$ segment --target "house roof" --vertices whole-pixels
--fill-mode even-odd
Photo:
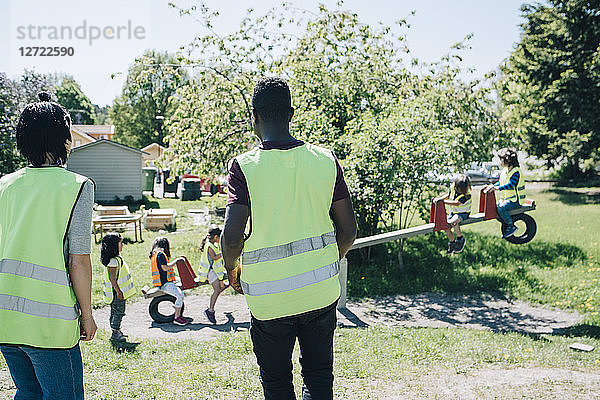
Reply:
[[[158,147],[163,150],[167,148],[163,146],[158,144],[159,143],[153,143],[151,144],[146,146],[141,149],[142,151],[146,151],[152,149],[154,147]]]
[[[84,137],[90,140],[91,141],[96,141],[97,139],[92,136],[77,128],[75,128],[72,124],[71,129],[71,130]]]
[[[96,146],[102,144],[107,144],[119,147],[137,153],[148,154],[150,154],[146,152],[126,145],[119,143],[106,139],[101,139],[96,141],[82,145],[78,147],[72,149],[71,152],[76,152],[89,147]]]
[[[90,134],[114,134],[114,129],[115,129],[114,125],[78,125],[76,124],[71,126],[79,131],[84,132]]]

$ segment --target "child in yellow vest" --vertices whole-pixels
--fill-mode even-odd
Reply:
[[[213,286],[213,293],[211,296],[209,306],[205,311],[205,315],[210,322],[214,324],[216,323],[215,313],[214,309],[218,296],[230,285],[225,285],[223,281],[225,277],[225,273],[220,246],[221,229],[214,225],[203,239],[199,249],[202,251],[199,273],[200,280],[207,280]]]
[[[111,308],[110,319],[110,325],[112,329],[111,339],[118,341],[125,341],[127,336],[121,332],[121,325],[122,319],[125,314],[125,307],[126,299],[132,297],[135,293],[133,281],[128,266],[124,261],[120,255],[123,245],[122,236],[118,233],[108,233],[102,238],[101,247],[101,262],[105,266],[104,273],[103,292],[105,302],[110,304]]]
[[[433,200],[438,200],[443,199],[445,204],[450,206],[451,210],[447,221],[450,226],[445,231],[449,241],[448,245],[447,254],[459,253],[464,249],[466,241],[460,228],[460,223],[469,218],[472,203],[471,194],[471,183],[468,176],[462,174],[456,177],[448,192],[444,195]],[[452,226],[454,229],[455,237],[452,232]]]

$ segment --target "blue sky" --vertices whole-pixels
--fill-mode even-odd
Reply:
[[[126,72],[129,64],[147,48],[174,51],[190,42],[194,36],[202,32],[198,23],[189,17],[180,17],[175,9],[168,7],[168,0],[1,0],[0,5],[0,70],[16,78],[25,68],[43,72],[63,72],[74,76],[94,103],[101,105],[109,104],[121,91],[125,74],[118,75],[112,80],[110,74]],[[469,34],[474,35],[470,42],[472,48],[465,55],[465,64],[476,69],[478,75],[482,75],[496,68],[509,54],[519,38],[521,18],[519,9],[523,0],[395,0],[346,0],[342,7],[357,13],[364,22],[371,24],[381,22],[388,25],[416,10],[416,15],[409,18],[410,27],[407,36],[412,55],[424,61],[435,61],[448,51],[449,47]],[[206,0],[205,4],[221,12],[214,29],[221,34],[237,28],[247,8],[251,7],[260,13],[281,2],[273,0]],[[22,57],[20,47],[45,46],[73,47],[75,54],[69,57]],[[305,1],[292,2],[298,7],[314,11],[320,2],[334,9],[337,0]],[[91,34],[105,31],[111,39],[90,40]],[[190,0],[170,0],[181,6],[197,2]],[[70,30],[72,35],[85,33],[86,39],[67,38]],[[50,37],[53,26],[59,36],[62,28],[63,39]],[[121,37],[115,38],[119,26]]]

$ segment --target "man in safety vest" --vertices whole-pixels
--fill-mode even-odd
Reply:
[[[231,287],[244,294],[252,316],[250,333],[260,370],[260,377],[266,399],[294,399],[291,356],[297,337],[300,343],[304,399],[333,399],[333,335],[336,324],[336,304],[340,295],[339,262],[351,247],[356,236],[356,223],[351,201],[341,168],[331,151],[296,139],[289,133],[289,124],[294,112],[288,85],[282,78],[262,78],[254,89],[252,101],[255,133],[262,143],[252,150],[233,159],[230,164],[228,180],[229,193],[222,242],[223,256]],[[244,233],[249,217],[248,232],[244,239]]]
[[[503,148],[497,153],[503,168],[499,181],[493,186],[487,186],[484,191],[496,190],[500,191],[501,198],[497,203],[497,210],[499,217],[508,225],[502,237],[506,239],[514,234],[517,229],[509,212],[509,211],[520,207],[526,197],[525,192],[525,180],[521,171],[516,150],[507,148]]]

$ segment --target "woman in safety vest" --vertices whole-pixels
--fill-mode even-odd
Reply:
[[[72,400],[84,398],[83,369],[79,340],[92,341],[97,328],[92,316],[91,301],[91,224],[94,195],[94,183],[87,178],[68,171],[64,168],[71,145],[70,116],[62,106],[50,100],[49,93],[40,93],[38,102],[27,105],[21,114],[16,129],[16,140],[19,151],[28,161],[27,167],[0,178],[0,349],[6,361],[16,388],[15,398]]]
[[[466,241],[460,228],[460,223],[469,218],[472,203],[471,188],[471,183],[468,176],[462,174],[456,177],[448,192],[444,195],[433,200],[444,200],[444,204],[448,205],[452,210],[448,217],[447,222],[452,226],[445,230],[449,241],[448,245],[447,254],[459,253],[464,249]],[[451,227],[454,227],[455,237],[452,232]]]
[[[225,290],[230,285],[225,285],[223,281],[225,274],[220,246],[221,229],[217,226],[213,226],[202,240],[200,248],[202,253],[200,263],[199,276],[201,280],[207,280],[213,286],[213,293],[210,299],[209,307],[204,311],[207,318],[211,323],[216,324],[215,310],[214,309],[217,299],[221,292]]]
[[[499,217],[508,225],[502,237],[506,239],[514,234],[517,229],[509,212],[514,209],[519,208],[525,199],[525,181],[519,165],[517,152],[515,149],[503,148],[497,153],[503,168],[499,181],[494,185],[489,185],[483,190],[486,193],[491,190],[495,190],[500,191],[501,197],[497,204],[497,210]]]
[[[154,241],[150,252],[151,266],[153,285],[163,291],[177,298],[174,304],[175,310],[175,316],[173,323],[181,326],[189,324],[192,320],[183,317],[182,312],[184,301],[184,293],[176,284],[175,274],[173,268],[179,260],[184,260],[183,256],[171,262],[168,261],[171,255],[169,240],[165,237],[157,237]]]
[[[102,264],[106,267],[103,274],[103,287],[104,301],[111,306],[110,318],[109,320],[112,331],[111,340],[120,341],[126,341],[126,336],[121,331],[121,325],[122,319],[125,315],[126,300],[135,294],[135,287],[127,264],[120,255],[123,247],[123,241],[121,235],[115,231],[107,234],[102,238],[101,251],[100,255]]]

